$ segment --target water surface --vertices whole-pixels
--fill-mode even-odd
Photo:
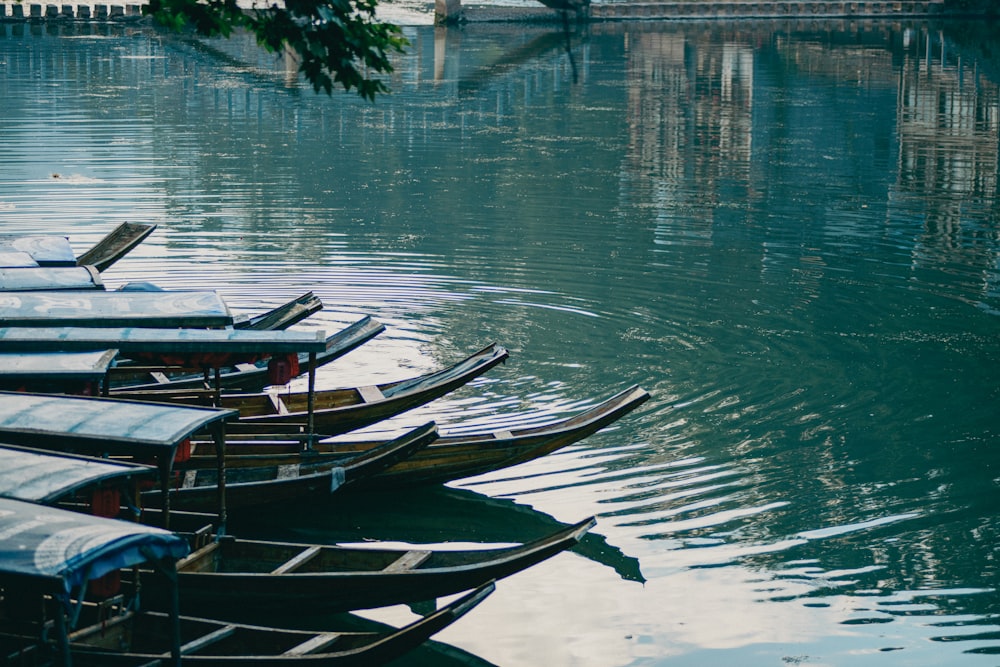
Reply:
[[[158,223],[157,233],[104,276],[111,289],[130,280],[151,280],[167,288],[217,288],[237,312],[257,312],[312,288],[328,306],[303,326],[336,329],[369,313],[387,325],[385,334],[321,372],[321,386],[350,386],[418,375],[497,340],[511,350],[511,361],[453,395],[377,428],[393,431],[434,418],[449,432],[541,423],[573,413],[635,383],[654,398],[620,423],[561,454],[441,489],[363,497],[236,521],[241,534],[321,541],[382,539],[415,544],[517,543],[594,514],[599,523],[585,545],[500,583],[493,598],[438,638],[480,661],[500,665],[996,665],[1000,651],[998,608],[1000,316],[1000,84],[995,27],[963,24],[750,23],[599,24],[570,38],[545,26],[406,27],[412,45],[391,83],[394,93],[372,105],[345,95],[316,96],[272,56],[257,53],[249,40],[198,42],[136,26],[0,24],[0,223],[5,231],[60,231],[82,250],[122,220]],[[400,607],[365,615],[395,624],[414,618]]]

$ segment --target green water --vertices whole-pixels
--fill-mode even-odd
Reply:
[[[419,375],[497,340],[511,351],[510,362],[448,397],[380,427],[393,431],[434,418],[445,433],[541,423],[579,411],[635,383],[654,398],[617,425],[564,452],[443,489],[353,498],[325,506],[235,518],[238,534],[322,541],[381,539],[414,544],[522,542],[593,514],[599,523],[583,546],[499,583],[496,595],[437,639],[496,665],[995,665],[999,663],[1000,359],[1000,61],[996,27],[975,23],[598,24],[570,40],[544,26],[406,27],[412,45],[391,83],[395,94],[372,105],[341,95],[319,97],[246,41],[202,43],[157,33],[140,26],[0,24],[0,225],[4,231],[62,231],[82,250],[120,221],[156,222],[157,233],[104,276],[109,288],[140,278],[171,288],[217,288],[237,312],[258,312],[312,288],[327,306],[306,325],[334,330],[368,313],[387,324],[385,334],[322,371],[321,386],[352,386]],[[365,615],[398,625],[414,615],[400,607]]]

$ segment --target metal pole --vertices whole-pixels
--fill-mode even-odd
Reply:
[[[55,623],[62,656],[62,664],[66,667],[71,667],[72,661],[65,616],[64,604],[57,604],[56,607]]]
[[[217,488],[218,498],[217,539],[225,534],[227,519],[226,486],[226,472],[225,463],[226,449],[225,422],[221,420],[212,426],[212,430],[217,456]]]
[[[170,523],[170,478],[172,467],[173,457],[177,449],[170,452],[168,461],[164,464],[164,455],[159,455],[162,504],[162,521],[164,529],[169,529]]]
[[[308,429],[307,440],[309,449],[313,449],[314,429],[315,386],[316,366],[316,352],[309,352],[309,359],[308,388],[308,402],[307,406],[308,410]]]

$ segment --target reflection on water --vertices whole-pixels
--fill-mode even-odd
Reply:
[[[642,384],[654,398],[617,425],[565,451],[443,490],[351,498],[287,515],[233,518],[244,533],[318,541],[385,539],[414,543],[523,541],[593,513],[600,523],[579,548],[502,582],[491,599],[439,639],[494,664],[877,664],[900,665],[995,664],[1000,645],[997,619],[1000,392],[1000,238],[1000,76],[995,25],[749,22],[740,24],[604,24],[571,35],[576,83],[562,34],[531,26],[408,27],[411,52],[399,62],[391,96],[371,106],[346,96],[316,97],[271,56],[256,52],[249,40],[193,42],[134,26],[0,24],[0,220],[6,230],[63,229],[83,249],[121,220],[157,222],[158,232],[104,277],[110,286],[145,278],[170,288],[215,286],[238,311],[261,311],[312,287],[328,307],[304,325],[339,329],[365,312],[388,324],[387,333],[323,371],[323,386],[352,386],[419,375],[494,340],[511,350],[510,362],[446,398],[370,430],[397,430],[433,418],[451,432],[543,423],[578,411],[631,384]],[[370,614],[394,624],[413,618],[408,608]]]

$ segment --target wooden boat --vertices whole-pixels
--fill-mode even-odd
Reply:
[[[326,457],[316,462],[297,461],[282,465],[249,467],[225,471],[225,490],[227,511],[328,496],[336,491],[362,482],[368,477],[405,460],[430,444],[437,438],[437,427],[432,421],[395,439],[368,450]],[[177,481],[167,494],[173,509],[197,512],[211,512],[218,504],[219,469],[200,469],[192,468],[179,473]],[[161,507],[165,492],[161,489],[142,492],[143,506]],[[175,467],[180,468],[183,464],[179,461]]]
[[[448,367],[419,377],[376,385],[319,391],[315,392],[313,402],[313,421],[315,432],[325,436],[333,436],[367,426],[425,404],[464,385],[507,359],[508,351],[495,343]],[[219,398],[220,406],[240,411],[242,424],[302,424],[306,422],[310,403],[308,393],[271,393],[252,394],[224,394]],[[112,390],[112,395],[133,400],[146,400],[201,404],[207,402],[204,392],[186,392],[182,390],[136,391],[124,388]]]
[[[0,532],[7,537],[0,544],[0,587],[5,591],[0,601],[0,656],[7,664],[30,665],[51,664],[55,651],[63,664],[101,667],[117,665],[215,665],[363,665],[383,663],[401,656],[475,607],[495,589],[491,582],[401,629],[384,633],[318,632],[245,625],[179,615],[174,603],[169,613],[134,611],[131,604],[79,604],[88,585],[96,579],[145,562],[154,562],[169,580],[175,575],[175,561],[188,553],[188,542],[175,534],[142,525],[101,518],[0,498]],[[80,609],[97,619],[76,616]]]
[[[197,373],[164,366],[150,367],[122,358],[117,349],[91,351],[0,352],[0,390],[6,390],[93,395],[104,393],[110,383],[121,384],[130,381],[147,385],[150,379],[160,380],[155,386],[167,386],[196,384],[208,389],[204,369]],[[384,330],[384,326],[368,317],[327,339],[327,348],[317,355],[321,364],[332,361]],[[254,330],[253,322],[267,321],[274,325],[274,330],[280,330],[321,307],[321,302],[309,293],[273,310],[250,319],[247,330]],[[233,382],[239,385],[241,375],[268,377],[268,358],[221,370],[222,383]],[[57,350],[59,345],[47,340],[43,346]],[[307,372],[309,367],[307,353],[303,353],[302,358]]]
[[[296,355],[300,372],[308,373],[343,356],[383,332],[386,326],[366,315],[353,324],[326,338],[324,348],[316,352],[314,358],[302,350]],[[206,379],[203,373],[182,373],[167,375],[162,368],[148,369],[128,367],[120,369],[112,369],[109,379],[111,388],[127,387],[132,391],[139,391],[168,388],[177,389],[189,389],[206,388]],[[268,367],[270,360],[266,359],[251,359],[219,367],[218,382],[222,388],[232,391],[258,391],[271,384]],[[234,333],[264,336],[270,332],[251,329],[237,329]],[[4,333],[0,328],[0,351],[4,345]],[[301,334],[306,332],[273,332],[274,333]]]
[[[649,399],[649,393],[637,386],[633,386],[570,418],[545,425],[525,428],[497,429],[485,432],[440,437],[433,444],[410,457],[354,485],[353,489],[383,488],[397,489],[405,486],[442,483],[504,468],[538,458],[579,441],[616,421]],[[231,425],[234,432],[229,439],[226,459],[228,468],[286,465],[296,462],[317,461],[328,455],[340,456],[347,452],[362,452],[379,445],[379,441],[351,440],[341,437],[315,443],[306,452],[289,432],[247,436],[239,423]],[[195,442],[192,459],[180,465],[187,467],[209,466],[215,459],[215,451],[211,443]]]
[[[527,544],[500,548],[452,551],[339,546],[241,540],[231,536],[212,537],[205,531],[187,536],[196,549],[176,563],[181,611],[236,620],[281,610],[281,616],[338,612],[425,601],[470,590],[513,574],[576,545],[596,522],[591,518],[559,529]],[[0,497],[64,506],[95,512],[94,501],[102,493],[150,477],[156,469],[127,463],[5,446],[0,446]],[[141,586],[144,604],[149,609],[167,609],[173,592],[170,581],[146,567]],[[103,503],[117,514],[119,503],[116,496]],[[233,605],[233,591],[239,591],[239,605]]]
[[[126,377],[126,367],[131,363],[133,376],[148,379],[154,372],[157,377],[172,374],[170,368],[164,367],[156,371],[146,367],[136,368],[134,362],[120,358],[118,349],[69,352],[24,352],[0,353],[0,390],[8,390],[85,395],[100,395],[113,366],[120,377]],[[308,293],[280,307],[250,319],[259,322],[266,320],[275,325],[274,330],[280,330],[316,310],[315,304],[323,305],[312,294]],[[189,372],[179,374],[199,378],[204,383],[204,372],[193,374]],[[262,361],[260,367],[266,370],[266,363]],[[253,331],[252,324],[245,327]]]
[[[74,629],[73,598],[81,599],[89,584],[108,576],[113,576],[122,568],[150,561],[172,574],[175,560],[189,553],[189,545],[185,539],[167,531],[138,524],[87,515],[6,498],[0,498],[0,533],[5,536],[0,542],[0,589],[5,593],[0,599],[0,646],[9,651],[18,646],[46,640],[44,636],[54,634],[65,664],[69,664],[69,632]],[[171,623],[161,624],[168,637],[177,629],[177,611],[174,605]],[[54,618],[33,617],[44,612]],[[55,600],[55,605],[44,605],[46,599]],[[179,657],[176,641],[172,652]],[[53,621],[52,634],[46,621]],[[167,656],[172,654],[168,643]]]
[[[76,258],[76,265],[81,266],[92,266],[99,272],[103,272],[123,257],[144,240],[156,229],[156,225],[141,224],[124,222],[89,249]]]
[[[164,630],[170,618],[168,614],[157,612],[129,612],[95,623],[69,634],[68,649],[74,667],[108,667],[150,665],[209,665],[213,667],[244,667],[248,665],[271,667],[312,665],[318,667],[364,666],[385,664],[401,657],[465,615],[487,598],[495,589],[495,584],[489,583],[398,630],[382,632],[318,631],[286,629],[187,616],[179,616],[179,658],[176,662],[171,658],[169,633]],[[29,660],[42,651],[36,645],[6,655],[9,664],[32,664]]]
[[[427,601],[464,591],[514,574],[576,545],[596,522],[592,517],[520,546],[472,550],[412,550],[256,541],[225,537],[205,545],[177,563],[181,612],[195,612],[215,618],[243,619],[261,617],[263,612],[285,615],[329,613]],[[153,606],[165,604],[167,591],[163,580],[146,571],[142,584],[143,596]],[[239,605],[232,604],[232,591],[239,591]]]

